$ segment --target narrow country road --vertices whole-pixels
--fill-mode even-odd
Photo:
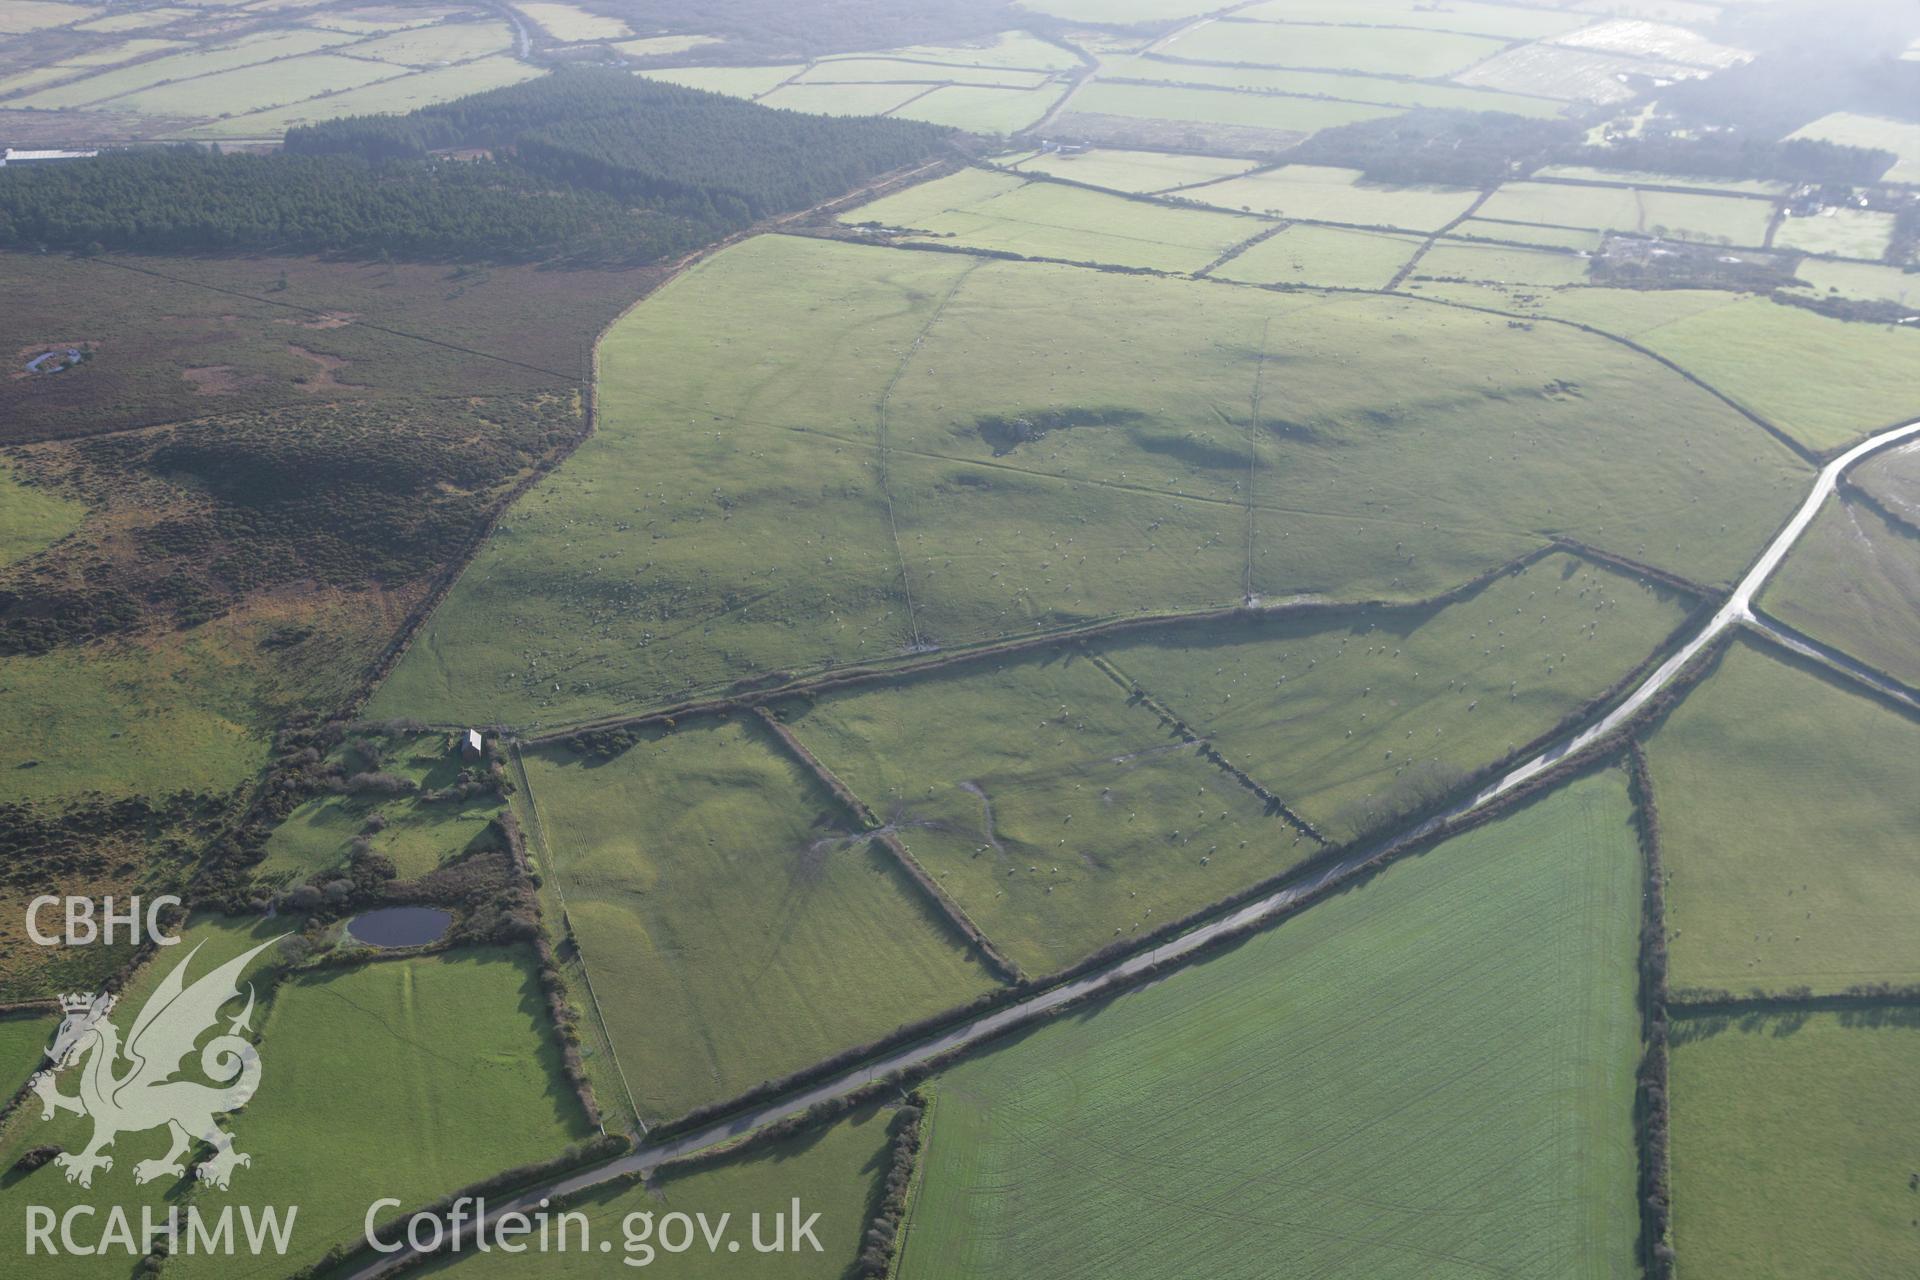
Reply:
[[[1679,674],[1689,662],[1730,627],[1751,624],[1776,635],[1778,630],[1753,617],[1752,601],[1817,514],[1845,470],[1864,457],[1920,433],[1920,420],[1871,436],[1824,466],[1807,498],[1704,627],[1605,716],[1587,728],[1568,736],[1448,811],[1374,843],[1300,881],[1148,950],[880,1057],[815,1086],[715,1124],[549,1182],[489,1206],[483,1225],[505,1212],[533,1213],[543,1199],[554,1199],[634,1173],[644,1173],[671,1159],[710,1147],[821,1102],[843,1096],[894,1071],[916,1066],[947,1051],[980,1043],[1062,1005],[1108,989],[1121,989],[1159,964],[1195,952],[1222,935],[1251,924],[1352,875],[1387,847],[1430,834],[1447,822],[1469,814],[1588,747],[1628,721]],[[406,1260],[412,1251],[405,1249],[354,1271],[350,1280],[375,1280]],[[469,1222],[450,1238],[462,1248],[475,1226]]]

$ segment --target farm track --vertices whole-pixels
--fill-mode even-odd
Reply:
[[[1213,944],[1255,927],[1361,874],[1399,850],[1446,833],[1450,827],[1594,749],[1606,745],[1716,641],[1736,626],[1757,625],[1751,602],[1799,540],[1846,470],[1862,459],[1900,441],[1920,436],[1920,420],[1878,432],[1825,464],[1800,508],[1774,537],[1723,604],[1697,632],[1610,711],[1587,728],[1569,734],[1476,793],[1398,833],[1376,841],[1261,898],[1201,924],[1184,933],[1007,1006],[969,1020],[784,1097],[688,1133],[531,1188],[496,1204],[476,1224],[460,1224],[446,1234],[455,1248],[504,1212],[534,1213],[542,1203],[629,1176],[644,1175],[667,1160],[730,1141],[758,1127],[798,1113],[953,1052],[979,1045],[1064,1007],[1095,996],[1116,993],[1158,972],[1167,963],[1198,955]],[[420,1260],[410,1247],[349,1272],[351,1280],[372,1280]]]

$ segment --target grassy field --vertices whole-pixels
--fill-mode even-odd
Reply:
[[[1501,93],[1454,85],[1335,72],[1176,62],[1156,57],[1120,55],[1101,59],[1101,81],[1148,81],[1307,97],[1322,97],[1393,107],[1424,107],[1506,112],[1540,118],[1554,117],[1564,110],[1566,104],[1552,99]]]
[[[350,845],[377,818],[381,828],[368,835],[374,851],[391,858],[402,879],[415,879],[474,848],[493,846],[489,825],[504,806],[487,795],[464,801],[429,802],[415,795],[329,794],[302,803],[268,838],[266,859],[252,870],[265,881],[307,881],[332,868],[345,868],[351,857]],[[350,757],[348,772],[384,772],[409,779],[423,792],[453,787],[465,766],[449,748],[448,734],[430,733],[397,740],[361,738],[381,749],[380,759],[370,760],[360,751],[336,752],[336,758]]]
[[[1887,265],[1857,263],[1808,258],[1801,261],[1795,268],[1794,275],[1809,284],[1816,293],[1901,303],[1920,298],[1920,274]]]
[[[983,135],[1002,136],[1023,130],[1036,124],[1062,95],[1065,87],[1055,82],[1030,90],[1007,90],[960,84],[944,87],[909,102],[891,114],[899,118],[920,120]]]
[[[838,115],[882,115],[926,92],[923,85],[882,83],[870,84],[788,84],[759,99],[765,106],[817,114]]]
[[[371,58],[409,68],[426,68],[446,63],[462,62],[492,54],[510,52],[514,44],[513,30],[502,21],[440,23],[420,28],[403,30],[354,46],[355,57]]]
[[[233,1198],[257,1204],[300,1205],[297,1256],[310,1262],[335,1242],[358,1243],[369,1202],[377,1196],[397,1196],[408,1209],[505,1168],[549,1158],[593,1133],[560,1073],[559,1052],[530,955],[489,949],[375,963],[296,977],[277,990],[262,1029],[263,1082],[259,1093],[233,1123],[237,1146],[255,1156],[252,1165],[235,1173]],[[168,1269],[181,1276],[264,1277],[285,1274],[285,1260],[197,1256],[177,1258]]]
[[[656,1225],[652,1268],[688,1280],[843,1280],[851,1272],[890,1157],[888,1126],[896,1112],[891,1107],[863,1108],[823,1130],[810,1131],[740,1156],[661,1176],[648,1184],[599,1190],[568,1207],[588,1216],[592,1240],[614,1240],[613,1252],[546,1253],[540,1258],[540,1275],[558,1280],[635,1274],[635,1264],[624,1260],[630,1214],[650,1214],[656,1223],[670,1213],[706,1214],[709,1224],[730,1213],[730,1233],[736,1240],[751,1242],[751,1214],[762,1216],[763,1241],[773,1238],[772,1217],[788,1212],[789,1202],[800,1197],[804,1216],[819,1213],[814,1232],[822,1248],[761,1254],[743,1244],[739,1253],[709,1253],[703,1243],[678,1256],[659,1249]],[[519,1278],[526,1274],[526,1261],[497,1252],[471,1255],[458,1264],[458,1276]],[[438,1274],[447,1266],[429,1268],[422,1274]]]
[[[1910,528],[1894,524],[1865,503],[1831,499],[1763,594],[1761,605],[1781,621],[1909,685],[1920,688],[1920,638],[1915,631],[1920,618],[1920,537]]]
[[[1913,1134],[1920,1125],[1920,1099],[1911,1085],[1920,1067],[1920,1028],[1907,1009],[1874,1013],[1778,1015],[1716,1027],[1693,1020],[1678,1022],[1670,1076],[1673,1225],[1680,1277],[1736,1275],[1757,1280],[1843,1280],[1910,1275],[1920,1270],[1920,1230],[1915,1229]]]
[[[817,84],[916,83],[923,89],[933,85],[960,85],[1017,89],[1037,88],[1049,78],[1047,71],[985,66],[936,66],[910,59],[893,59],[875,56],[835,58],[814,63],[800,78],[801,83]]]
[[[1094,81],[1077,92],[1070,103],[1073,112],[1254,128],[1282,133],[1313,133],[1322,129],[1399,114],[1395,107],[1301,97],[1223,92],[1217,90],[1102,81]]]
[[[1477,212],[1487,219],[1642,233],[1700,242],[1758,246],[1764,242],[1774,206],[1768,201],[1731,196],[1554,183],[1505,183]]]
[[[0,1089],[10,1096],[12,1090],[25,1081],[44,1061],[44,1051],[50,1043],[60,1020],[56,1014],[28,1012],[0,1017]]]
[[[352,43],[358,38],[349,33],[302,29],[294,29],[244,36],[229,44],[206,46],[168,57],[146,61],[118,70],[110,70],[10,101],[8,106],[38,109],[65,109],[100,104],[154,86],[208,76]],[[193,111],[192,115],[205,115],[213,112]]]
[[[1244,251],[1209,274],[1219,278],[1258,284],[1288,284],[1376,290],[1384,290],[1423,243],[1418,238],[1301,223],[1293,225]]]
[[[646,76],[705,90],[752,98],[768,92],[807,69],[805,64],[750,67],[725,66],[649,69],[644,72]]]
[[[886,51],[887,56],[959,67],[1002,67],[1056,71],[1073,69],[1081,64],[1070,50],[1021,30],[1002,32],[990,40],[958,45],[916,45]],[[820,59],[822,65],[832,65],[841,56]]]
[[[1878,262],[1886,253],[1894,231],[1895,215],[1890,213],[1836,207],[1811,218],[1789,218],[1782,222],[1774,238],[1773,247],[1793,249],[1808,253]]]
[[[1657,186],[1684,188],[1704,192],[1783,196],[1795,185],[1790,181],[1774,179],[1739,179],[1600,168],[1566,164],[1551,164],[1534,171],[1535,178],[1555,178],[1628,187]]]
[[[1685,616],[1685,599],[1568,555],[1554,554],[1516,574],[1504,575],[1472,597],[1441,608],[1338,621],[1278,620],[1102,644],[1099,648],[1114,666],[1204,734],[1231,759],[1334,839],[1350,839],[1388,822],[1400,812],[1554,727],[1565,715],[1617,681],[1648,655]]]
[[[1587,251],[1599,249],[1602,239],[1600,233],[1588,230],[1540,226],[1517,223],[1506,223],[1480,219],[1468,219],[1457,226],[1455,234],[1461,236]]]
[[[1920,938],[1906,925],[1920,896],[1920,870],[1911,855],[1911,834],[1920,818],[1920,797],[1910,784],[1913,753],[1920,745],[1920,723],[1835,683],[1799,660],[1783,660],[1742,641],[1651,737],[1648,750],[1663,827],[1672,982],[1677,987],[1778,991],[1805,986],[1826,993],[1876,981],[1907,985],[1920,979]]]
[[[1195,193],[1193,197],[1224,208],[1244,208],[1290,218],[1433,232],[1465,212],[1478,193],[1464,188],[1391,186],[1366,182],[1358,170],[1306,165],[1289,166],[1213,185]]]
[[[14,468],[0,460],[0,567],[42,550],[80,527],[86,513],[83,504],[40,487],[23,483]]]
[[[515,8],[540,27],[556,41],[566,42],[625,39],[637,34],[621,20],[592,12],[576,5],[547,0],[516,0]]]
[[[1883,177],[1883,181],[1909,183],[1920,182],[1920,124],[1845,112],[1835,112],[1798,129],[1791,137],[1821,139],[1842,145],[1880,149],[1893,152],[1899,160]]]
[[[43,799],[91,790],[162,795],[175,790],[225,790],[239,785],[264,764],[267,751],[260,674],[268,662],[251,650],[268,627],[215,623],[192,634],[60,650],[40,656],[0,656],[0,702],[10,723],[24,727],[0,744],[0,801]]]
[[[151,87],[112,100],[106,106],[150,115],[184,117],[211,115],[228,116],[305,101],[334,89],[351,90],[373,82],[403,77],[405,70],[388,64],[326,54],[285,59]]]
[[[1514,39],[1536,39],[1558,35],[1591,21],[1585,14],[1514,8],[1501,5],[1469,2],[1450,4],[1438,10],[1418,0],[1268,0],[1237,12],[1240,18],[1271,22],[1324,23],[1366,26],[1421,27]]]
[[[644,1118],[659,1119],[726,1097],[975,997],[993,982],[887,855],[868,840],[851,835],[835,800],[773,747],[764,728],[737,722],[693,725],[647,738],[610,762],[595,762],[555,749],[526,759],[542,867],[559,887],[571,933],[582,950],[619,1060]]]
[[[1630,1273],[1638,1222],[1631,1112],[1638,1037],[1633,990],[1640,871],[1621,777],[1611,773],[1585,779],[1158,984],[1061,1019],[950,1069],[941,1079],[923,1187],[908,1229],[903,1280],[989,1275],[1137,1277],[1269,1275],[1280,1256],[1289,1274],[1615,1276]]]
[[[186,131],[186,136],[198,138],[262,138],[278,140],[289,127],[353,114],[403,114],[425,106],[527,81],[544,73],[508,56],[492,56],[452,66],[435,68],[290,105],[210,122]]]
[[[765,236],[706,260],[621,322],[604,345],[600,429],[566,465],[522,500],[372,702],[372,715],[416,715],[435,723],[567,723],[768,674],[895,657],[918,642],[952,646],[1116,615],[1228,605],[1245,596],[1429,597],[1560,532],[1714,583],[1732,578],[1774,528],[1807,482],[1805,465],[1721,403],[1625,347],[1557,325],[1533,326],[1404,299],[1292,293]]]
[[[1209,210],[1171,208],[985,170],[969,169],[854,209],[842,221],[915,229],[944,243],[1033,256],[1180,272],[1195,272],[1263,228],[1258,221]]]
[[[1076,155],[1041,153],[1014,166],[1025,172],[1041,172],[1119,191],[1151,193],[1237,175],[1253,167],[1252,160],[1103,148]]]
[[[1200,26],[1156,47],[1156,53],[1199,61],[1256,63],[1277,66],[1366,72],[1411,77],[1445,78],[1501,50],[1503,40],[1449,32],[1388,27],[1347,27],[1324,25],[1290,25],[1226,20]]]
[[[1575,255],[1550,251],[1473,244],[1457,241],[1442,241],[1435,244],[1420,260],[1412,278],[1454,278],[1552,286],[1579,284],[1588,277],[1588,259]]]
[[[1124,935],[1191,912],[1289,866],[1316,848],[1230,776],[1207,761],[1086,658],[1053,657],[1017,661],[788,705],[782,712],[800,740],[881,817],[898,827],[903,844],[996,944],[1030,974],[1053,972]]]
[[[184,1185],[166,1177],[137,1187],[131,1177],[136,1161],[164,1154],[167,1138],[158,1131],[125,1134],[111,1149],[115,1168],[97,1173],[90,1191],[66,1182],[61,1168],[49,1164],[29,1176],[0,1179],[0,1249],[13,1258],[25,1255],[24,1206],[37,1203],[61,1212],[76,1204],[96,1204],[101,1215],[109,1204],[124,1205],[137,1224],[140,1204],[148,1204],[164,1215],[166,1203],[182,1195]],[[182,942],[136,972],[123,991],[113,1019],[124,1035],[160,979],[198,947],[188,977],[198,977],[243,952],[299,927],[297,921],[200,917],[181,932]],[[82,1149],[93,1131],[91,1121],[58,1111],[53,1120],[42,1120],[39,1100],[31,1099],[0,1126],[0,1167],[10,1169],[23,1153],[37,1145],[51,1143],[70,1151]],[[101,1274],[100,1260],[64,1254],[55,1257],[35,1256],[35,1275],[93,1279]],[[270,1203],[246,1179],[266,1166],[257,1160],[254,1166],[236,1171],[232,1200],[260,1208]],[[230,1127],[240,1151],[253,1151],[252,1105]],[[262,1093],[278,1086],[281,1063],[271,1049],[263,1049]],[[242,978],[241,991],[249,980],[257,986],[278,957],[271,947]],[[56,1079],[58,1090],[70,1097],[78,1091],[77,1074],[70,1069]],[[324,1106],[327,1095],[340,1096],[336,1087],[308,1101]],[[251,1026],[260,1028],[265,1008],[257,1008]],[[343,1065],[346,1046],[336,1046],[336,1066]],[[41,1047],[50,1042],[53,1025],[48,1023]],[[188,1071],[201,1080],[195,1059]],[[229,1018],[241,1008],[237,1002],[227,1012]],[[364,1061],[353,1069],[357,1073],[369,1069]],[[317,1256],[324,1245],[309,1250]]]
[[[1625,297],[1639,291],[1592,289],[1564,291],[1545,300],[1548,313],[1580,320],[1629,337],[1672,360],[1814,449],[1830,450],[1920,413],[1920,333],[1910,329],[1849,323],[1759,297],[1692,291]]]

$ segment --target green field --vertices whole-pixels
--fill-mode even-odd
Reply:
[[[596,762],[556,748],[526,757],[535,855],[563,898],[565,918],[582,952],[619,1061],[643,1117],[658,1120],[725,1097],[974,998],[993,982],[883,850],[852,834],[831,795],[776,750],[763,727],[730,722],[696,724],[646,738],[611,761]]]
[[[60,649],[40,656],[0,656],[0,702],[10,723],[23,727],[0,744],[0,801],[41,799],[91,790],[117,794],[163,795],[178,789],[223,791],[238,785],[265,763],[267,749],[257,671],[241,647],[229,645],[221,627],[212,634],[169,635],[146,645],[132,642]]]
[[[1764,592],[1761,603],[1768,612],[1789,625],[1910,686],[1920,687],[1920,538],[1912,528],[1893,523],[1868,504],[1836,499],[1831,499]]]
[[[351,90],[373,82],[405,76],[403,67],[328,54],[317,54],[256,65],[156,86],[111,100],[110,107],[161,116],[191,117],[211,115],[228,116],[305,101],[334,89]]]
[[[1875,148],[1892,152],[1900,158],[1883,177],[1883,181],[1901,183],[1920,183],[1920,124],[1845,112],[1835,112],[1798,129],[1791,137],[1824,139],[1844,146]]]
[[[1503,185],[1477,212],[1482,218],[1590,229],[1606,229],[1713,243],[1759,246],[1764,242],[1774,208],[1769,201],[1732,196],[1558,183],[1515,182]]]
[[[1588,275],[1588,259],[1577,255],[1550,251],[1484,245],[1449,240],[1436,243],[1419,261],[1411,278],[1457,278],[1476,281],[1554,286],[1584,283]]]
[[[650,1269],[694,1280],[846,1280],[879,1193],[879,1181],[890,1157],[888,1130],[893,1108],[864,1108],[822,1130],[813,1130],[737,1156],[657,1176],[647,1184],[599,1189],[566,1206],[587,1216],[593,1240],[613,1240],[612,1254],[578,1250],[540,1254],[539,1275],[557,1280],[632,1275],[645,1256],[636,1249],[633,1264],[626,1261],[627,1228],[641,1233],[644,1224],[629,1215],[650,1214],[656,1224],[669,1213],[706,1214],[709,1224],[729,1214],[733,1239],[751,1242],[751,1214],[761,1215],[764,1240],[773,1238],[772,1217],[787,1213],[790,1202],[799,1195],[805,1215],[820,1215],[813,1231],[822,1248],[761,1254],[743,1245],[738,1253],[709,1253],[703,1242],[681,1254],[660,1250],[656,1225]],[[497,1251],[470,1255],[456,1266],[459,1277],[524,1277],[529,1263]],[[421,1274],[437,1274],[450,1268],[442,1264]]]
[[[1562,533],[1714,583],[1732,579],[1776,526],[1807,481],[1804,465],[1723,404],[1623,346],[1558,325],[1532,326],[1407,299],[1289,293],[772,236],[749,241],[699,264],[622,321],[603,344],[599,431],[515,508],[372,702],[372,716],[414,715],[435,723],[567,723],[723,687],[745,677],[896,657],[914,645],[973,643],[1106,617],[1296,596],[1426,598]]]
[[[650,69],[644,72],[646,76],[705,90],[752,98],[768,92],[805,70],[806,64],[751,67],[736,67],[726,66]]]
[[[1500,51],[1503,40],[1448,32],[1387,27],[1348,27],[1325,25],[1290,25],[1226,20],[1209,23],[1156,46],[1156,52],[1172,57],[1212,62],[1241,62],[1288,67],[1358,71],[1411,77],[1444,78]]]
[[[1450,3],[1439,9],[1420,0],[1268,0],[1239,11],[1237,16],[1258,21],[1420,27],[1516,39],[1538,39],[1565,33],[1591,20],[1586,15],[1472,2]]]
[[[0,1248],[13,1258],[25,1255],[25,1205],[45,1205],[59,1214],[75,1204],[95,1204],[100,1215],[112,1204],[124,1205],[138,1223],[139,1204],[153,1205],[160,1214],[187,1189],[170,1177],[135,1186],[132,1167],[140,1160],[164,1155],[168,1139],[161,1131],[125,1133],[109,1151],[115,1167],[96,1173],[91,1190],[66,1182],[63,1169],[49,1164],[29,1176],[0,1178]],[[243,920],[202,916],[181,932],[182,942],[136,972],[124,988],[113,1019],[124,1035],[162,978],[189,953],[198,949],[188,976],[197,977],[248,950],[299,927],[298,920]],[[83,1148],[94,1130],[91,1121],[61,1111],[44,1121],[38,1098],[30,1098],[0,1126],[0,1168],[10,1169],[23,1153],[36,1145],[53,1144],[73,1152]],[[280,1084],[279,1060],[263,1047],[261,1094],[230,1126],[238,1151],[251,1152],[255,1146],[247,1122],[268,1091]],[[34,1275],[91,1279],[100,1275],[100,1261],[63,1253],[55,1257],[35,1256]],[[233,1202],[262,1208],[270,1203],[247,1178],[266,1167],[259,1162],[234,1174]],[[278,956],[271,947],[248,971],[240,990],[250,981],[257,987]],[[69,1098],[79,1091],[78,1075],[71,1068],[55,1079],[58,1090]],[[258,1030],[267,1009],[257,1007],[250,1025]],[[347,1070],[344,1052],[334,1059],[337,1070]],[[201,1079],[195,1058],[187,1067],[193,1078]],[[307,1253],[314,1257],[325,1247],[317,1242]],[[324,1095],[310,1099],[310,1104],[325,1105]],[[230,1017],[241,1009],[238,1002],[225,1012]],[[41,1046],[51,1043],[51,1024]],[[370,1069],[364,1061],[352,1070]]]
[[[787,705],[782,712],[800,740],[878,814],[897,826],[904,845],[1003,952],[1032,975],[1056,971],[1122,936],[1183,916],[1284,869],[1317,848],[1229,775],[1202,758],[1107,674],[1085,658],[1058,657],[976,666],[905,683]]]
[[[367,836],[375,852],[391,858],[402,879],[414,879],[477,847],[489,847],[495,842],[488,825],[503,806],[490,795],[459,801],[428,802],[417,794],[391,797],[368,794],[327,794],[303,803],[268,838],[266,859],[252,869],[257,876],[267,881],[310,880],[329,869],[346,867],[350,860],[350,842],[367,831],[376,814],[381,827]],[[422,791],[439,791],[456,785],[459,775],[468,768],[450,748],[448,734],[430,733],[396,740],[352,735],[378,748],[381,758],[369,761],[357,750],[335,752],[335,758],[350,757],[347,772],[383,772],[409,779]]]
[[[1101,81],[1086,84],[1070,101],[1071,111],[1149,120],[1187,122],[1253,128],[1285,134],[1309,133],[1346,124],[1400,114],[1394,107],[1302,97],[1224,92],[1216,90]]]
[[[80,527],[87,513],[83,504],[39,486],[23,483],[14,468],[0,460],[0,568],[29,556],[51,545]]]
[[[25,1081],[44,1061],[44,1053],[59,1022],[59,1017],[49,1013],[23,1013],[0,1017],[0,1089],[10,1096],[12,1090]]]
[[[1535,170],[1533,176],[1537,178],[1554,178],[1630,187],[1661,186],[1710,192],[1779,196],[1787,194],[1794,186],[1793,182],[1777,179],[1742,179],[1709,177],[1687,174],[1670,174],[1631,170],[1600,168],[1567,164],[1550,164]]]
[[[963,67],[1004,67],[1058,71],[1076,68],[1081,63],[1070,50],[1021,30],[1001,32],[989,40],[957,45],[916,45],[884,51],[886,56]],[[822,58],[821,63],[829,65],[839,57]]]
[[[261,1032],[266,1082],[233,1126],[240,1145],[255,1156],[253,1165],[235,1174],[235,1191],[256,1203],[299,1204],[300,1254],[310,1260],[334,1242],[358,1243],[369,1202],[377,1196],[397,1197],[408,1209],[506,1168],[550,1158],[593,1132],[560,1074],[559,1051],[530,955],[488,949],[368,964],[294,979],[277,991]],[[284,1262],[201,1257],[177,1259],[168,1269],[182,1276],[260,1277],[284,1275]]]
[[[1048,79],[1047,71],[981,66],[955,66],[933,65],[916,60],[875,57],[836,58],[815,63],[800,78],[800,82],[813,84],[918,83],[922,89],[931,85],[961,85],[1015,89],[1035,89]]]
[[[1557,116],[1566,104],[1552,99],[1501,93],[1447,84],[1333,72],[1173,62],[1159,57],[1118,56],[1101,59],[1100,80],[1149,81],[1308,97],[1321,97],[1396,107],[1425,107],[1504,112],[1542,118]]]
[[[1920,748],[1920,723],[1856,692],[1798,660],[1781,660],[1741,641],[1651,736],[1648,751],[1663,828],[1672,983],[1677,987],[1777,991],[1807,986],[1824,993],[1882,981],[1906,986],[1920,979],[1920,935],[1907,926],[1920,896],[1920,868],[1912,857],[1911,835],[1920,821],[1920,794],[1911,786],[1913,753]]]
[[[1913,1135],[1920,1127],[1920,1096],[1912,1086],[1920,1067],[1920,1029],[1908,1009],[1871,1012],[1786,1014],[1746,1019],[1727,1025],[1707,1019],[1678,1021],[1670,1076],[1673,1230],[1681,1277],[1741,1276],[1755,1280],[1855,1280],[1920,1273],[1920,1230],[1916,1230]]]
[[[1581,320],[1629,337],[1664,355],[1815,450],[1833,450],[1886,426],[1912,419],[1920,410],[1920,332],[1907,328],[1849,323],[1759,297],[1686,290],[1662,294],[1628,290],[1586,289],[1555,293],[1545,304],[1550,314]]]
[[[348,33],[294,29],[245,36],[227,45],[205,47],[163,58],[142,62],[122,69],[103,71],[87,78],[10,101],[9,107],[64,109],[95,104],[153,86],[207,76],[352,43],[358,38]],[[194,110],[193,116],[213,113]]]
[[[1387,1277],[1628,1275],[1635,1269],[1635,1151],[1630,1117],[1639,1044],[1634,999],[1640,868],[1620,775],[1593,775],[1164,981],[1053,1022],[961,1064],[941,1076],[922,1189],[907,1230],[902,1280],[991,1275],[1138,1277],[1272,1275],[1280,1257],[1288,1274]]]
[[[1818,293],[1873,300],[1881,300],[1905,304],[1920,297],[1920,272],[1911,272],[1894,266],[1807,258],[1795,266],[1794,273],[1797,278],[1806,282]]]
[[[1837,207],[1814,217],[1790,217],[1781,223],[1774,238],[1773,247],[1793,249],[1808,253],[1878,262],[1886,253],[1895,229],[1895,215],[1891,213]]]
[[[1686,598],[1558,552],[1447,607],[1325,621],[1281,619],[1102,644],[1099,648],[1119,670],[1209,738],[1231,759],[1334,839],[1347,840],[1377,828],[1408,808],[1553,728],[1563,717],[1619,680],[1650,654],[1686,615]]]
[[[876,84],[821,84],[806,83],[785,85],[759,99],[764,106],[817,114],[840,115],[882,115],[925,92],[924,85],[882,83]]]
[[[1195,193],[1195,197],[1218,206],[1273,214],[1281,217],[1370,226],[1384,226],[1420,231],[1436,231],[1465,212],[1478,193],[1462,188],[1381,185],[1365,181],[1358,170],[1306,165],[1290,165],[1211,186]]]
[[[1586,251],[1597,250],[1603,237],[1596,231],[1498,222],[1480,219],[1468,219],[1458,225],[1454,233],[1460,236]]]
[[[448,63],[465,61],[491,54],[511,52],[514,42],[512,29],[505,23],[496,21],[439,23],[421,28],[400,31],[353,47],[355,57],[372,58],[406,67],[425,68]]]
[[[452,66],[436,68],[281,107],[208,123],[187,132],[191,137],[278,138],[295,125],[358,114],[401,114],[425,106],[523,82],[544,73],[508,56],[494,56]]]
[[[898,118],[920,120],[984,135],[1008,135],[1033,126],[1050,109],[1064,91],[1060,85],[1051,83],[1032,90],[1005,90],[966,85],[953,85],[937,89],[923,97],[910,101],[892,114]]]
[[[1253,246],[1209,273],[1217,278],[1260,284],[1290,284],[1384,291],[1423,243],[1412,237],[1298,223]]]
[[[580,6],[551,0],[516,0],[515,7],[557,41],[564,42],[625,39],[637,34],[620,20],[592,12]]]
[[[1238,175],[1253,167],[1252,160],[1103,148],[1076,155],[1044,153],[1019,162],[1014,166],[1024,172],[1042,172],[1088,184],[1126,192],[1157,192]]]
[[[1034,256],[1181,272],[1195,272],[1263,228],[1253,220],[1209,210],[1172,208],[984,170],[969,169],[859,207],[843,215],[843,221],[913,229],[947,244]]]

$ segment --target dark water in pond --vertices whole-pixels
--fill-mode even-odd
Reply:
[[[389,948],[421,945],[438,940],[452,924],[452,914],[438,909],[419,907],[395,907],[375,910],[354,917],[347,922],[347,931],[354,939],[369,945]]]

